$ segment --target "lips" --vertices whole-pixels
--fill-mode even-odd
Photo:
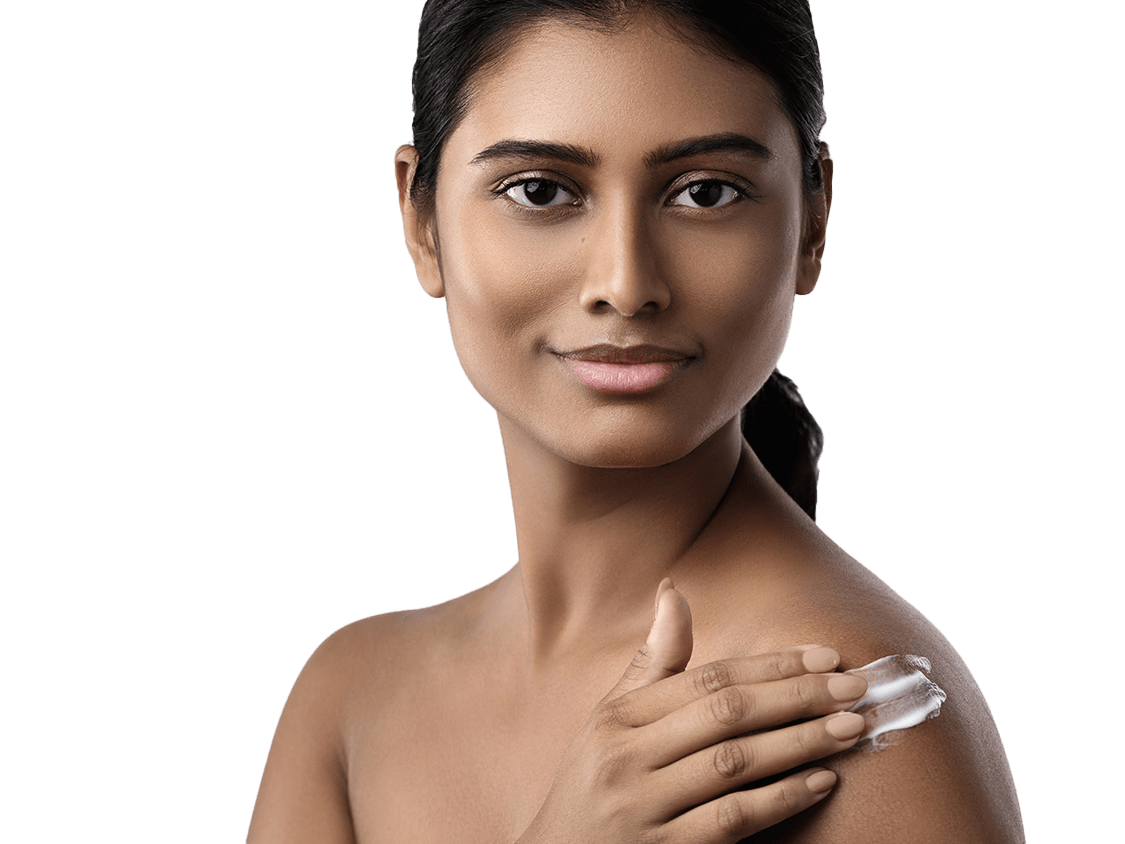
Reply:
[[[658,362],[675,362],[688,360],[692,355],[677,350],[651,345],[617,346],[610,344],[599,344],[569,352],[560,353],[563,358],[595,362],[625,365],[634,365]]]
[[[617,346],[609,344],[600,344],[568,352],[558,353],[578,380],[586,386],[600,392],[619,393],[639,393],[653,390],[672,379],[694,355],[678,350],[651,345]]]

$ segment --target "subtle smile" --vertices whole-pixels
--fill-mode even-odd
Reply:
[[[602,344],[568,352],[557,352],[580,382],[589,388],[603,392],[622,393],[639,393],[654,389],[672,379],[693,356],[676,350],[646,345],[624,347]]]

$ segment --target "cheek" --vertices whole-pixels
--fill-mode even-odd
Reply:
[[[530,229],[514,237],[511,221],[496,222],[494,213],[462,211],[440,221],[441,269],[446,291],[446,304],[455,347],[464,370],[475,387],[494,407],[514,400],[525,404],[534,400],[529,370],[550,336],[550,329],[566,306],[566,297],[574,271],[574,251],[562,248],[560,236],[549,237]]]
[[[791,320],[798,265],[799,223],[795,215],[785,215],[768,225],[759,220],[738,230],[704,231],[667,239],[662,261],[676,280],[680,304],[699,328],[707,356],[716,366],[713,371],[725,380],[715,388],[730,395],[733,402],[748,400],[772,372],[786,341]]]

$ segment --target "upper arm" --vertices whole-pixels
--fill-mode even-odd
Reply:
[[[840,777],[832,794],[818,806],[775,828],[764,840],[845,844],[949,844],[1020,844],[1024,839],[1018,804],[1003,748],[987,705],[966,667],[945,640],[935,631],[929,643],[915,642],[907,651],[866,643],[857,648],[841,647],[847,669],[896,652],[912,652],[932,658],[934,668],[930,676],[948,693],[939,715],[912,728],[886,734],[888,745],[878,750],[864,749],[864,745],[825,761]],[[847,659],[853,649],[863,661]]]
[[[267,760],[248,835],[249,844],[316,841],[320,844],[354,844],[355,839],[349,805],[341,723],[349,656],[348,637],[346,628],[325,641],[311,657],[299,676],[283,710]]]
[[[941,717],[893,735],[894,743],[878,751],[852,750],[826,762],[840,777],[834,793],[811,812],[777,829],[779,842],[832,842],[836,844],[940,844],[1016,844],[1023,841],[1022,827],[1006,767],[1001,756],[1000,772],[980,746],[974,746],[955,716],[943,709]]]

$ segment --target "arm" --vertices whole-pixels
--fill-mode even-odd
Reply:
[[[889,746],[879,750],[856,749],[826,761],[827,766],[840,775],[840,782],[831,800],[768,831],[763,840],[796,843],[830,841],[834,844],[898,844],[907,840],[915,844],[1022,844],[1024,837],[1017,798],[1004,751],[987,705],[967,668],[944,638],[926,622],[921,638],[915,625],[915,639],[906,650],[930,657],[935,665],[931,676],[949,694],[939,716],[909,729],[888,734]],[[841,667],[852,668],[897,651],[886,641],[857,641],[853,627],[850,637],[841,629],[825,633],[851,643],[841,649],[850,659]]]
[[[311,657],[296,682],[282,713],[266,764],[247,839],[250,844],[282,844],[286,842],[316,842],[320,844],[354,844],[355,840],[350,812],[340,719],[343,706],[346,648],[341,641],[343,630],[325,641]]]

